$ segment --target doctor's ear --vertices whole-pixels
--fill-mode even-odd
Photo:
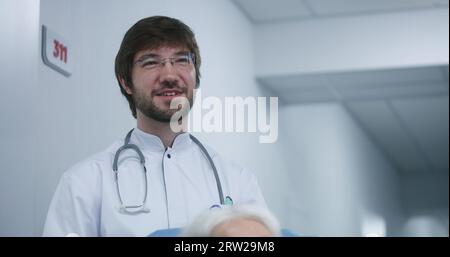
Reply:
[[[132,91],[130,87],[128,86],[127,85],[124,79],[123,78],[119,78],[120,84],[123,89],[127,92],[127,94],[131,95],[132,93]]]

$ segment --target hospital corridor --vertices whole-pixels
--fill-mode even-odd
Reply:
[[[0,78],[2,82],[0,98],[0,142],[0,237],[83,236],[146,236],[159,231],[171,232],[195,223],[185,234],[204,236],[218,230],[201,222],[213,218],[223,221],[225,216],[240,212],[246,217],[259,217],[268,232],[252,228],[246,232],[307,237],[449,237],[449,0],[147,0],[0,0]],[[214,212],[215,208],[225,211],[223,216],[197,218],[204,211]],[[259,208],[246,208],[245,204],[253,204]]]

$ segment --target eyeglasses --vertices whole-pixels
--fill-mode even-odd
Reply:
[[[187,70],[192,68],[192,65],[195,61],[195,57],[193,53],[187,52],[188,53],[179,54],[172,57],[162,58],[153,54],[144,55],[137,60],[134,64],[139,64],[140,68],[151,70],[156,70],[162,67],[164,67],[166,62],[169,61],[173,67],[179,70]]]

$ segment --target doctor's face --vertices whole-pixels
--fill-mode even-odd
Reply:
[[[132,71],[132,77],[133,87],[129,90],[135,103],[138,113],[140,112],[149,118],[162,122],[169,122],[173,114],[179,110],[170,108],[170,103],[176,97],[186,97],[191,108],[193,104],[193,92],[196,82],[194,62],[193,56],[186,48],[180,47],[161,47],[156,49],[139,51],[135,54]]]

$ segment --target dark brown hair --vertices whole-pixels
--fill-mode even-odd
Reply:
[[[194,54],[196,77],[196,87],[198,87],[200,82],[200,69],[201,59],[198,46],[193,31],[184,23],[176,19],[163,16],[153,16],[142,19],[136,23],[126,32],[115,60],[115,73],[121,92],[127,98],[133,116],[137,118],[135,103],[132,98],[123,88],[119,82],[122,78],[127,87],[133,88],[131,72],[133,67],[133,61],[137,52],[148,49],[154,49],[163,46],[180,47],[185,47]]]

